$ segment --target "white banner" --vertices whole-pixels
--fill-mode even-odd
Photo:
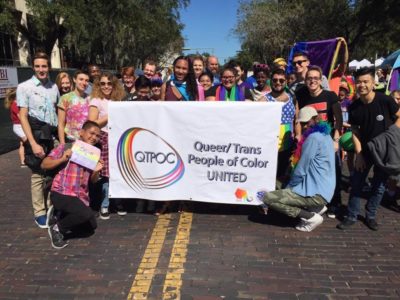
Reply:
[[[156,200],[189,200],[220,203],[259,205],[261,192],[275,190],[278,138],[282,107],[280,103],[228,102],[166,102],[109,102],[109,148],[110,170],[110,198],[136,198]]]
[[[9,88],[17,87],[18,83],[17,73],[17,69],[14,67],[0,67],[0,98],[4,98],[5,97],[6,89]]]

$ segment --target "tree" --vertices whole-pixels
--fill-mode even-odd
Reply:
[[[11,7],[10,1],[0,0],[1,7],[0,14],[0,29],[15,33],[19,32],[28,39],[32,49],[40,47],[50,54],[57,40],[67,56],[79,66],[85,62],[96,62],[105,66],[115,68],[128,64],[138,66],[146,59],[151,58],[156,60],[169,51],[179,51],[183,46],[183,39],[181,33],[183,26],[180,22],[179,15],[179,9],[188,5],[190,0],[121,0],[117,1],[95,0],[72,0],[68,1],[56,0],[27,0],[26,4],[30,11],[27,25],[21,25],[21,14]]]
[[[350,52],[357,58],[373,56],[377,52],[382,52],[384,47],[391,47],[396,48],[400,46],[399,39],[393,39],[399,31],[398,20],[399,9],[395,0],[378,1],[374,0],[299,0],[295,1],[285,0],[242,0],[238,12],[238,20],[235,31],[242,42],[242,49],[246,49],[255,60],[260,60],[264,62],[269,62],[277,56],[287,56],[292,45],[298,41],[307,41],[328,39],[338,37],[344,37],[348,43]]]

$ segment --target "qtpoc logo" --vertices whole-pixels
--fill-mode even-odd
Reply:
[[[147,189],[161,189],[172,185],[181,179],[184,173],[185,169],[183,161],[178,152],[166,141],[150,130],[142,128],[132,128],[125,131],[120,137],[117,148],[117,161],[120,172],[125,181],[130,187],[136,191]]]

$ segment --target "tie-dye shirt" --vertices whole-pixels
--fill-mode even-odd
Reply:
[[[89,98],[85,96],[85,98],[78,95],[73,91],[62,96],[58,105],[59,108],[64,110],[66,115],[65,124],[65,133],[68,138],[72,140],[76,140],[79,139],[79,132],[84,122],[88,119],[89,103]]]

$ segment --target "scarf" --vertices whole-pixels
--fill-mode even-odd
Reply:
[[[186,81],[179,81],[174,78],[171,81],[171,85],[176,87],[182,96],[184,101],[186,101],[190,100],[190,97],[188,93],[187,94],[186,85],[187,87]]]
[[[290,159],[292,168],[292,172],[294,171],[301,157],[302,147],[306,140],[310,135],[314,133],[319,132],[325,135],[329,135],[331,132],[331,126],[326,122],[321,122],[323,121],[319,122],[315,125],[307,129],[302,135],[302,139],[298,142],[297,147]]]
[[[242,101],[244,100],[244,96],[240,88],[237,87],[237,85],[234,85],[231,90],[230,96],[228,98],[228,93],[224,86],[223,85],[219,85],[217,88],[216,93],[216,100],[219,101]]]

